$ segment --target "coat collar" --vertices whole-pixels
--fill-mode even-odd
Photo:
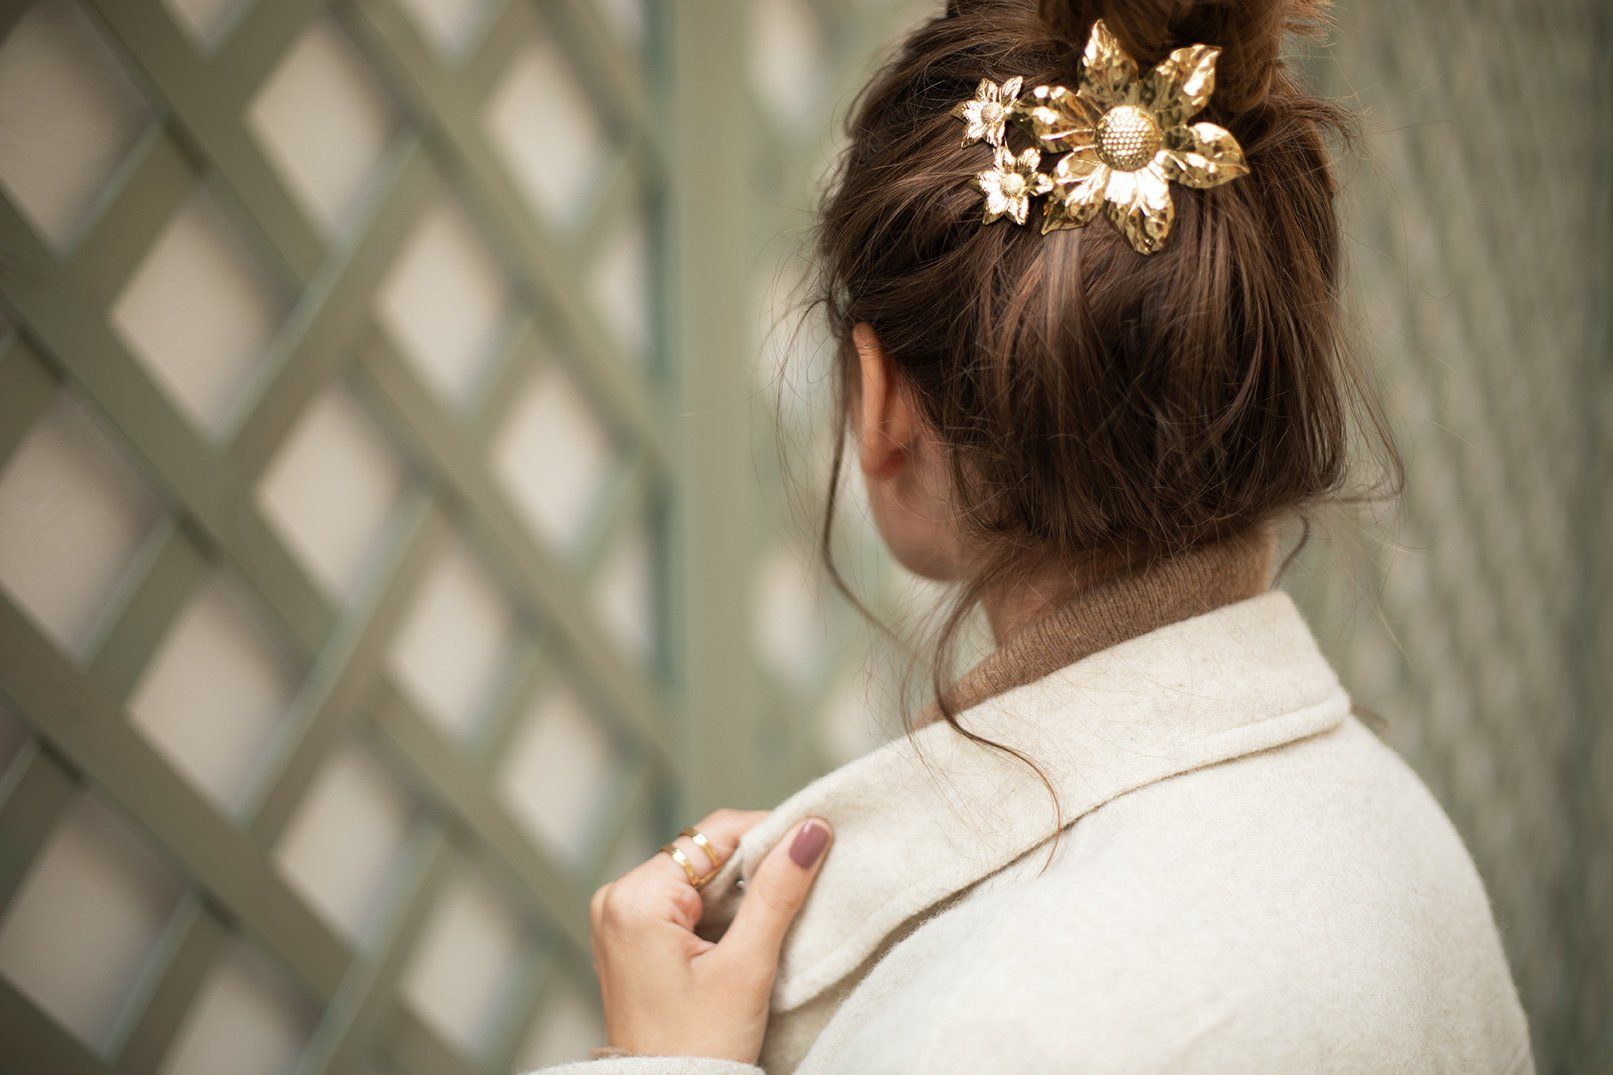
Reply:
[[[1140,634],[970,707],[956,717],[964,728],[1021,750],[1041,767],[1059,800],[1057,823],[1046,785],[1013,757],[973,743],[943,721],[933,721],[810,783],[751,830],[706,890],[705,926],[719,927],[731,919],[743,891],[738,884],[793,824],[812,815],[832,823],[836,839],[812,892],[785,940],[773,992],[774,1011],[789,1011],[809,1001],[853,971],[901,924],[1045,843],[1051,833],[1121,794],[1174,775],[1320,733],[1342,722],[1351,703],[1287,594],[1269,591]]]

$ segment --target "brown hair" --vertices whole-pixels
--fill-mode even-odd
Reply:
[[[829,183],[817,222],[817,289],[837,350],[840,429],[821,541],[833,580],[853,601],[828,552],[857,364],[851,328],[867,321],[947,451],[954,497],[966,541],[984,557],[945,621],[935,653],[934,684],[948,721],[942,684],[959,626],[984,592],[1021,572],[1060,562],[1138,564],[1345,496],[1348,461],[1357,448],[1377,449],[1395,491],[1402,473],[1387,426],[1345,345],[1340,305],[1341,243],[1328,141],[1350,132],[1350,114],[1309,92],[1278,52],[1286,33],[1316,28],[1320,5],[1289,0],[957,0],[907,37],[857,97],[848,122],[849,142]],[[1199,118],[1227,127],[1244,147],[1250,174],[1208,192],[1173,186],[1176,220],[1162,251],[1140,256],[1106,220],[1049,234],[1005,221],[981,226],[981,194],[969,180],[988,163],[989,146],[960,146],[961,124],[949,112],[982,78],[1076,85],[1081,47],[1099,17],[1145,71],[1174,48],[1197,42],[1221,46],[1214,97]],[[1010,129],[1011,149],[1031,145],[1024,131]]]

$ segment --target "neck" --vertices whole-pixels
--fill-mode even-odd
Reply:
[[[998,647],[945,692],[945,702],[956,713],[996,694],[1038,679],[1104,648],[1158,628],[1264,592],[1272,582],[1276,536],[1268,526],[1257,526],[1240,534],[1124,570],[1066,569],[1042,574],[990,594],[981,602]],[[933,705],[917,722],[939,715]]]
[[[1093,561],[1080,565],[1057,565],[1049,569],[1012,580],[984,594],[981,598],[981,607],[994,640],[998,646],[1059,608],[1078,600],[1125,573],[1123,568]]]

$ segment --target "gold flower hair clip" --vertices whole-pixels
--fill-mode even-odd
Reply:
[[[1058,85],[1039,85],[1022,97],[1023,78],[1016,76],[999,85],[983,79],[973,98],[959,103],[951,112],[966,123],[963,145],[982,141],[994,147],[993,166],[974,177],[985,198],[984,224],[1006,216],[1021,225],[1027,221],[1030,197],[1045,194],[1041,232],[1085,226],[1100,209],[1138,252],[1149,255],[1162,247],[1175,216],[1170,181],[1198,189],[1213,188],[1248,172],[1241,147],[1229,132],[1213,123],[1187,123],[1203,109],[1212,94],[1218,48],[1199,44],[1177,49],[1140,79],[1137,65],[1101,20],[1095,22],[1085,49],[1077,91]],[[1040,146],[1015,155],[1004,144],[1009,120],[1027,127]],[[1058,154],[1048,175],[1040,170],[1043,153]]]

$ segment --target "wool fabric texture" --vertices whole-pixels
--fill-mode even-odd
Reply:
[[[752,829],[706,890],[702,932],[718,935],[744,897],[740,883],[794,823],[813,815],[834,825],[835,842],[783,947],[759,1066],[712,1058],[615,1056],[544,1069],[546,1075],[754,1075],[765,1072],[1335,1072],[1390,1071],[1533,1072],[1527,1027],[1483,886],[1457,832],[1414,772],[1352,714],[1350,700],[1288,595],[1268,588],[1271,540],[1265,533],[1177,557],[1101,587],[1012,637],[952,688],[961,726],[1022,751],[1039,765],[1054,793],[1018,759],[969,741],[931,711],[916,730],[808,784]]]

